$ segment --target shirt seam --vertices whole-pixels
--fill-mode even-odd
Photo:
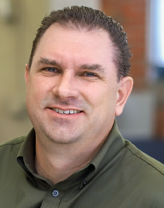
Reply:
[[[0,147],[8,146],[19,145],[19,144],[24,142],[24,138],[23,137],[20,141],[14,142],[11,141],[11,144],[10,142],[3,144],[0,145]]]
[[[146,164],[151,166],[151,167],[155,169],[164,176],[164,173],[160,170],[156,168],[156,167],[146,160],[140,156],[133,152],[133,150],[129,149],[131,148],[126,147],[130,152],[138,158],[145,162]],[[144,151],[143,153],[145,154]],[[154,157],[153,159],[155,160]],[[159,162],[159,161],[158,160],[158,162]]]

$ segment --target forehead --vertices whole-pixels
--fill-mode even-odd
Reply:
[[[110,67],[111,64],[114,64],[113,59],[113,47],[112,42],[109,37],[109,34],[105,31],[99,29],[88,31],[84,28],[80,29],[70,28],[65,28],[58,24],[53,24],[55,25],[50,26],[44,34],[40,40],[36,49],[34,56],[34,61],[40,58],[57,59],[62,62],[66,61],[79,62],[79,64],[84,64],[84,62],[89,63],[90,62],[96,64],[102,64]]]

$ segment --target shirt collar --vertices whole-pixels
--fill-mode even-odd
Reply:
[[[87,174],[80,186],[81,189],[85,187],[97,174],[105,168],[108,167],[108,168],[112,167],[112,164],[113,160],[120,151],[123,150],[124,146],[125,146],[125,142],[119,131],[119,130],[115,121],[111,130],[106,140],[98,152],[92,160],[88,166],[88,169],[90,169],[88,176]]]
[[[125,142],[120,133],[117,125],[115,121],[111,130],[107,138],[98,152],[92,160],[91,163],[92,164],[94,165],[95,169],[99,169],[97,168],[102,167],[103,164],[101,164],[103,160],[104,160],[106,155],[108,154],[108,158],[107,156],[108,162],[124,147],[125,143]]]
[[[35,165],[35,133],[34,129],[32,129],[27,136],[22,145],[19,152],[18,153],[17,158],[20,159],[18,158],[23,158],[23,160],[26,166],[28,166],[32,172],[36,172]]]
[[[35,185],[40,187],[41,188],[46,189],[53,185],[51,181],[48,179],[42,176],[38,175],[36,170],[35,163],[35,131],[36,130],[32,129],[27,136],[24,141],[19,151],[17,156],[17,160],[20,165],[26,172],[34,184]]]
[[[82,183],[81,188],[82,188],[84,184],[88,183],[100,170],[104,168],[106,164],[110,162],[115,156],[116,155],[122,150],[125,144],[124,140],[121,135],[118,129],[116,122],[114,122],[113,126],[106,140],[98,152],[87,167],[86,166],[88,174]],[[23,144],[22,145],[18,154],[17,159],[19,163],[24,169],[33,181],[35,183],[37,182],[36,181],[33,176],[37,176],[37,178],[42,180],[43,184],[44,187],[45,183],[45,182],[50,185],[52,185],[51,181],[41,176],[37,175],[35,165],[35,133],[34,129],[32,129],[25,139]]]

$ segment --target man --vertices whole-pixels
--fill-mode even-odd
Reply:
[[[133,81],[128,75],[130,64],[130,54],[126,34],[121,26],[102,12],[84,7],[73,7],[58,11],[54,11],[49,16],[44,18],[35,38],[29,62],[26,66],[25,77],[27,89],[26,103],[28,113],[34,128],[27,137],[18,138],[5,144],[0,147],[0,156],[1,172],[0,176],[1,192],[1,207],[6,208],[10,207],[17,208],[48,208],[52,207],[71,208],[147,208],[164,208],[164,202],[163,196],[164,190],[164,166],[141,152],[129,142],[122,138],[115,122],[115,116],[119,116],[122,112],[125,104],[132,89]]]

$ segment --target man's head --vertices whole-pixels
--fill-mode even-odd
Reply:
[[[45,17],[43,20],[41,25],[37,32],[36,37],[33,42],[33,45],[29,61],[29,67],[31,67],[32,62],[34,54],[36,50],[38,44],[41,38],[47,29],[52,25],[56,23],[60,24],[62,26],[67,28],[79,30],[83,28],[84,30],[84,27],[87,31],[96,30],[103,30],[107,32],[108,32],[109,36],[112,41],[113,49],[113,60],[118,70],[118,80],[122,77],[124,77],[128,75],[130,68],[130,61],[131,55],[127,41],[126,33],[123,31],[123,27],[118,23],[112,19],[113,18],[107,16],[102,12],[101,11],[86,7],[80,7],[74,6],[70,8],[64,8],[66,9],[56,11],[52,11],[50,15]]]
[[[71,144],[78,144],[82,147],[84,144],[83,150],[89,148],[96,149],[103,142],[113,125],[115,117],[121,114],[122,110],[131,91],[133,83],[131,78],[127,76],[128,67],[121,71],[118,80],[118,67],[117,63],[123,59],[116,60],[116,54],[121,54],[121,50],[116,47],[109,35],[108,31],[97,26],[92,26],[94,21],[92,16],[87,18],[87,25],[91,25],[86,27],[86,20],[82,21],[81,17],[81,24],[78,23],[82,14],[80,16],[74,14],[72,22],[67,20],[69,11],[77,11],[78,7],[71,10],[67,9],[60,12],[66,17],[63,22],[67,21],[67,25],[58,21],[62,19],[61,18],[55,23],[48,25],[44,23],[50,17],[46,18],[43,23],[47,28],[43,33],[39,30],[40,37],[34,41],[34,47],[31,60],[27,66],[25,76],[27,87],[26,103],[28,112],[36,132],[36,136],[43,146],[46,141],[54,141],[58,143]],[[128,51],[125,35],[119,27],[109,18],[111,22],[112,28],[113,39],[121,34],[124,39],[119,39],[124,47]],[[94,10],[82,7],[78,10],[84,13],[90,10],[94,13]],[[61,16],[59,11],[51,15]],[[123,52],[123,58],[125,55],[130,56],[128,52]],[[103,14],[96,11],[97,15]]]

